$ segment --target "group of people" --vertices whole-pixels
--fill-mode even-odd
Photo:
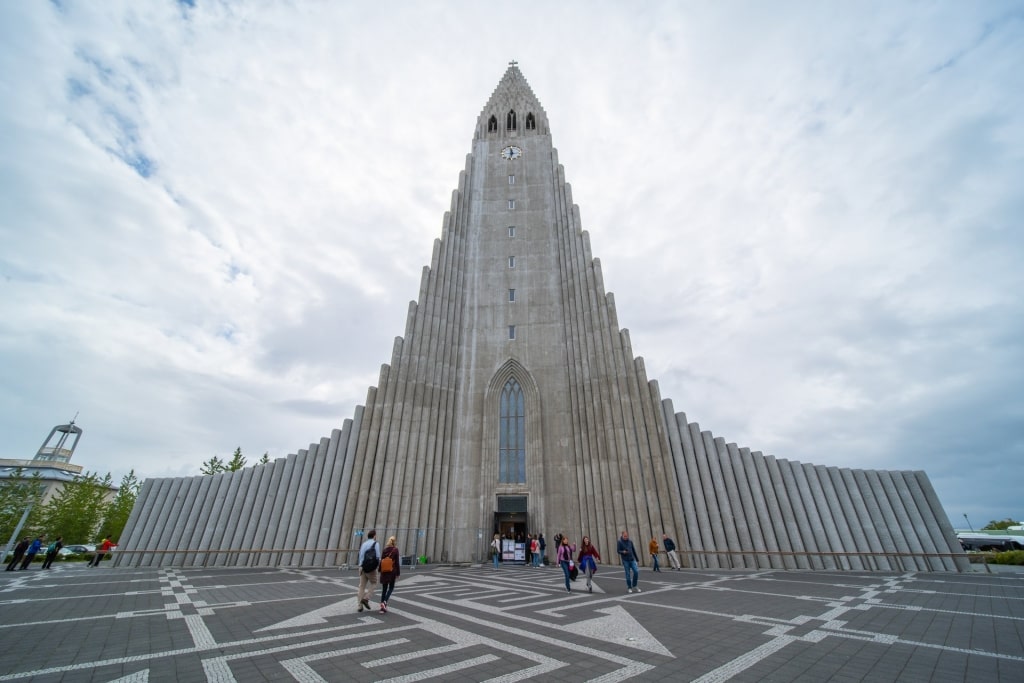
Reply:
[[[514,540],[524,546],[526,565],[539,569],[545,561],[546,547],[545,535],[541,534],[527,534],[525,538],[521,534]],[[495,533],[489,547],[494,569],[498,569],[502,554],[502,540],[500,535]]]
[[[45,537],[39,535],[31,543],[28,536],[23,539],[13,549],[12,558],[6,566],[6,571],[23,570],[28,568],[42,549]],[[63,547],[62,536],[58,537],[46,547],[41,569],[49,569]],[[105,556],[116,545],[108,535],[103,540],[88,564],[89,567],[97,567]]]
[[[376,530],[369,530],[359,549],[357,561],[359,580],[357,595],[357,613],[371,610],[370,600],[377,584],[381,587],[379,613],[384,614],[401,571],[401,556],[395,536],[390,536],[382,549],[376,538]],[[557,534],[554,540],[556,547],[555,561],[563,572],[566,591],[571,592],[571,583],[581,571],[585,576],[588,593],[593,591],[593,577],[602,558],[588,536],[584,536],[578,549],[564,534]],[[641,592],[638,586],[639,570],[639,557],[628,532],[623,530],[618,540],[616,551],[624,568],[628,593]],[[667,534],[663,534],[661,545],[652,537],[648,549],[653,561],[653,570],[661,572],[658,557],[662,544],[673,568],[680,571],[681,567],[674,542]],[[544,558],[545,544],[543,534],[530,535],[528,565],[538,568]],[[501,536],[495,533],[490,545],[494,568],[498,568],[501,551]]]
[[[43,548],[44,537],[40,536],[30,542],[28,537],[23,538],[13,549],[12,558],[6,566],[6,571],[23,570],[28,568]],[[62,538],[58,536],[56,540],[49,544],[46,548],[42,565],[42,569],[49,569],[63,546]]]
[[[574,572],[583,572],[586,576],[586,585],[588,592],[592,592],[592,578],[597,569],[597,563],[601,561],[601,556],[588,536],[584,536],[578,551],[576,545],[571,543],[566,536],[559,534],[555,540],[557,545],[556,562],[562,568],[567,592],[571,592],[571,582]],[[624,568],[627,592],[641,592],[638,586],[639,570],[639,557],[627,531],[623,530],[618,540],[616,551]],[[682,570],[674,542],[667,534],[663,534],[663,543],[672,567],[677,570]],[[652,538],[649,544],[649,549],[653,562],[653,571],[661,572],[658,559],[659,545],[656,539]]]

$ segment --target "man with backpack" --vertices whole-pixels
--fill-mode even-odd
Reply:
[[[358,607],[357,611],[370,610],[369,597],[373,592],[378,581],[378,574],[377,570],[380,562],[381,552],[380,544],[375,540],[376,530],[371,530],[366,533],[367,539],[360,547],[358,556],[359,576],[359,583],[357,597]]]

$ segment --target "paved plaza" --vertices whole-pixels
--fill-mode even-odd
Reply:
[[[627,594],[620,566],[601,565],[591,594],[581,577],[567,594],[559,568],[405,567],[387,613],[355,611],[356,571],[343,569],[131,569],[67,564],[0,574],[0,681],[92,681],[96,682],[199,681],[513,681],[533,679],[572,681],[664,680],[713,682],[930,681],[1024,681],[1024,573],[879,573],[733,570],[641,572],[640,593]]]

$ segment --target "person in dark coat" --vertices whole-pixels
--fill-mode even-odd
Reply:
[[[13,571],[17,566],[24,556],[24,555],[30,544],[29,538],[26,537],[16,545],[13,551],[13,557],[7,565],[6,567],[6,571]]]
[[[637,585],[638,577],[638,556],[633,543],[629,538],[628,532],[624,530],[621,534],[619,541],[617,543],[617,550],[624,568],[627,587],[627,592],[632,593],[641,591]]]

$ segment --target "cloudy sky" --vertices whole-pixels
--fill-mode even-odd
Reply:
[[[405,321],[471,144],[475,120],[511,60],[515,59],[550,117],[553,139],[633,348],[676,409],[728,441],[783,458],[830,465],[927,471],[955,527],[1024,515],[1024,8],[1022,2],[787,2],[498,4],[475,2],[60,2],[0,3],[0,458],[31,458],[53,426],[77,416],[84,433],[73,461],[118,480],[132,467],[141,478],[195,474],[213,456],[283,457],[329,434],[363,402]]]

